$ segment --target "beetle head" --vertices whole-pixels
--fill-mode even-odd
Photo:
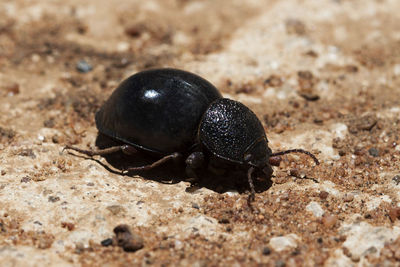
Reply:
[[[269,158],[272,152],[268,145],[266,138],[265,139],[264,137],[259,139],[246,149],[246,151],[244,155],[244,161],[249,165],[263,171],[267,177],[268,178],[272,176],[273,171],[270,164],[269,163]]]

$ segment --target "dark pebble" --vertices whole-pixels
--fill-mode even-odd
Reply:
[[[321,125],[323,124],[323,120],[319,118],[314,118],[313,122],[316,124]]]
[[[379,156],[379,152],[378,149],[374,148],[370,148],[368,151],[370,155],[374,157],[378,157]]]
[[[308,92],[299,92],[299,95],[305,99],[305,100],[310,101],[316,101],[320,99],[320,96],[314,93]]]
[[[131,233],[129,226],[125,225],[119,225],[113,229],[116,236],[117,245],[121,247],[122,247],[125,252],[134,252],[144,247],[144,242],[142,238],[138,235],[133,233]]]
[[[68,222],[61,222],[61,227],[64,228],[65,228],[69,231],[73,231],[75,228],[75,224]]]
[[[397,184],[395,185],[399,185],[400,183],[400,175],[397,175],[392,178],[392,180]]]
[[[274,156],[269,158],[269,163],[273,166],[279,166],[282,160],[282,157],[278,156]]]
[[[221,218],[219,221],[219,223],[224,224],[226,224],[230,223],[229,219],[225,217]]]
[[[79,72],[84,73],[90,72],[93,68],[89,63],[84,60],[80,60],[76,65],[76,68]]]
[[[53,137],[52,135],[52,142],[56,144],[58,144],[60,141],[58,135],[54,135]]]
[[[272,75],[268,77],[264,82],[264,84],[268,85],[272,87],[278,87],[282,85],[283,83],[282,79],[280,77],[275,75]]]
[[[319,197],[322,199],[327,199],[327,198],[329,195],[329,193],[325,191],[321,191],[319,194]]]
[[[53,128],[55,126],[55,122],[53,118],[49,119],[48,119],[43,122],[44,127],[49,128]]]
[[[108,246],[112,245],[113,241],[112,238],[108,238],[106,239],[102,241],[101,240],[101,245],[104,246]]]
[[[48,199],[49,202],[53,202],[53,203],[58,201],[61,199],[59,197],[55,196],[49,196]]]
[[[26,176],[22,178],[20,182],[22,183],[26,183],[30,181],[32,179],[30,177]]]
[[[192,208],[199,209],[200,208],[198,204],[196,203],[192,203]]]
[[[291,255],[293,256],[300,255],[301,254],[300,250],[296,249],[293,251],[292,251]]]
[[[295,169],[291,169],[290,171],[290,175],[297,178],[301,178],[301,175],[299,169],[293,168]]]
[[[271,249],[268,247],[264,247],[262,253],[264,255],[270,255],[271,253]]]

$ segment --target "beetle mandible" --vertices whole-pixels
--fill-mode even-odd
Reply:
[[[168,161],[185,159],[187,174],[195,176],[196,170],[203,167],[207,158],[213,158],[237,165],[247,169],[247,177],[251,192],[250,198],[254,200],[255,192],[252,177],[255,170],[262,170],[268,179],[273,173],[270,158],[294,152],[303,153],[311,157],[318,166],[318,159],[309,152],[302,149],[294,149],[273,153],[268,146],[268,140],[263,127],[256,115],[247,107],[241,103],[230,99],[224,98],[214,86],[204,79],[192,73],[177,69],[165,68],[142,71],[133,75],[123,81],[95,115],[96,127],[100,133],[122,142],[124,144],[99,150],[86,150],[67,145],[65,149],[71,149],[90,156],[114,153],[120,151],[127,154],[132,154],[139,150],[146,151],[158,156],[158,160],[149,165],[128,168],[127,171],[149,170]]]

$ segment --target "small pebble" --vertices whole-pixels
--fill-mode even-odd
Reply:
[[[265,84],[272,87],[278,87],[282,85],[283,83],[282,79],[278,76],[276,75],[272,75],[268,77],[264,82],[264,84]]]
[[[196,203],[192,203],[192,208],[199,209],[200,208],[198,204]]]
[[[222,217],[218,222],[222,224],[226,224],[230,223],[229,219],[225,217]]]
[[[377,123],[378,122],[378,118],[374,115],[366,115],[364,116],[363,116],[356,121],[354,125],[356,126],[358,130],[370,131]]]
[[[300,173],[298,169],[292,169],[291,168],[290,173],[291,176],[299,178],[300,174]]]
[[[354,199],[354,195],[350,194],[345,194],[344,198],[343,199],[344,202],[352,202]]]
[[[89,63],[84,60],[80,60],[76,65],[76,68],[79,72],[84,73],[90,72],[93,68]]]
[[[333,215],[327,215],[322,218],[322,222],[327,228],[331,228],[336,224],[337,220],[337,216]]]
[[[374,157],[378,157],[379,155],[379,151],[375,148],[370,148],[368,151],[370,155]]]
[[[118,246],[122,247],[125,252],[134,252],[144,247],[144,243],[143,238],[138,235],[133,233],[131,233],[130,228],[126,225],[119,225],[113,229],[116,236],[116,242]]]
[[[364,216],[365,219],[371,219],[372,218],[372,214],[368,213],[367,212]]]
[[[285,23],[286,30],[288,34],[305,35],[306,33],[306,27],[304,23],[300,20],[294,18],[290,18],[286,20]]]
[[[126,211],[124,207],[120,205],[110,205],[105,208],[111,212],[111,214],[115,215],[119,215],[125,213]]]
[[[294,168],[290,170],[290,175],[297,178],[301,178],[302,179],[306,177],[305,173],[296,168]]]
[[[61,199],[57,196],[49,196],[48,199],[49,202],[53,202],[53,203],[58,201]]]
[[[177,240],[174,242],[174,248],[178,250],[182,249],[183,247],[183,243],[181,241]]]
[[[270,157],[269,159],[269,163],[273,166],[279,166],[282,160],[282,157],[278,156],[273,156],[275,157]]]
[[[112,238],[108,238],[106,239],[102,241],[101,240],[101,245],[104,246],[108,246],[112,245],[113,241]]]
[[[299,92],[299,95],[305,99],[305,100],[310,101],[316,101],[320,99],[320,96],[314,93],[310,92]]]
[[[262,254],[265,255],[270,255],[271,253],[271,249],[268,247],[264,247],[262,251]]]
[[[54,118],[49,118],[51,119],[48,119],[43,122],[43,126],[47,128],[52,128],[56,125],[55,124]]]
[[[20,182],[23,183],[27,183],[32,179],[28,176],[26,176],[22,178]]]
[[[359,262],[360,261],[360,257],[357,255],[352,255],[351,258],[352,261],[355,262]]]
[[[319,194],[319,197],[322,199],[327,199],[327,198],[329,194],[329,193],[325,191],[321,191]]]
[[[397,184],[395,185],[399,185],[400,183],[400,175],[397,175],[393,177],[392,180],[393,181]]]
[[[65,228],[69,231],[71,231],[75,229],[75,225],[73,223],[67,222],[61,222],[61,227],[64,228]]]
[[[388,214],[390,218],[391,221],[394,222],[398,219],[400,218],[400,207],[393,207],[395,208],[390,208]]]

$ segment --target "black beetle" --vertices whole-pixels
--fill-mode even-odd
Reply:
[[[96,114],[95,118],[98,131],[125,144],[100,150],[85,150],[66,145],[66,149],[71,149],[90,156],[107,154],[121,151],[127,154],[135,153],[139,149],[157,155],[160,159],[149,165],[130,168],[126,171],[148,170],[170,160],[178,160],[186,157],[185,161],[188,174],[195,176],[195,171],[203,166],[206,158],[212,158],[248,168],[247,176],[251,191],[251,199],[254,199],[255,193],[252,177],[254,170],[262,170],[269,179],[272,175],[270,157],[296,152],[307,154],[319,165],[317,158],[309,152],[299,149],[294,149],[275,153],[271,152],[263,126],[255,114],[242,103],[222,97],[218,90],[210,83],[197,75],[181,70],[165,68],[143,71],[131,76],[122,82]]]

